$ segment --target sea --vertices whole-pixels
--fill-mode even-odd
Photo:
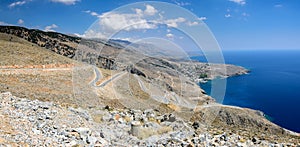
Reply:
[[[264,112],[269,120],[282,127],[300,133],[300,50],[250,50],[244,51],[236,50],[234,51],[223,51],[224,58],[226,64],[232,64],[242,66],[252,71],[246,75],[230,77],[225,80],[227,80],[226,92],[224,98],[220,103],[237,106],[255,109]],[[211,94],[211,81],[199,84],[208,94]],[[193,57],[193,58],[203,62],[205,62],[205,58],[202,56]],[[215,83],[221,82],[226,79],[214,79]]]

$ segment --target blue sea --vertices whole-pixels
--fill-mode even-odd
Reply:
[[[265,50],[263,51],[224,51],[223,53],[226,64],[230,64],[239,65],[251,70],[251,74],[228,78],[226,92],[223,102],[223,104],[232,105],[250,108],[263,111],[271,121],[283,127],[300,133],[300,51],[292,50],[285,50],[277,51]],[[210,95],[211,86],[211,82],[199,85]],[[196,57],[197,60],[203,61],[203,57]],[[223,79],[216,79],[216,82],[221,80]]]

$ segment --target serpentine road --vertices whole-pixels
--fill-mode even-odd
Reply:
[[[97,84],[97,80],[98,81],[102,78],[103,78],[102,74],[101,73],[97,67],[93,66],[95,77],[95,79],[89,84],[92,86],[97,87],[96,82]]]
[[[101,73],[97,67],[93,66],[95,76],[94,80],[90,83],[91,86],[96,87],[103,87],[107,85],[109,83],[117,79],[118,78],[119,78],[126,74],[128,72],[121,72],[114,75],[110,78],[108,80],[104,81],[98,85],[96,84],[99,80],[103,78],[102,74]]]

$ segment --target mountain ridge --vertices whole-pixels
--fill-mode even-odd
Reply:
[[[62,37],[60,42],[44,34],[43,32],[39,35],[33,33],[31,37],[25,28],[22,34],[22,30],[15,27],[11,30],[6,27],[0,27],[0,31],[7,32],[0,41],[3,45],[0,51],[6,51],[1,58],[1,66],[17,65],[22,63],[35,65],[47,63],[75,63],[76,67],[68,71],[33,73],[7,75],[1,74],[1,92],[12,91],[14,86],[19,89],[26,91],[22,94],[17,96],[32,99],[36,99],[53,102],[68,107],[81,107],[92,112],[102,112],[102,108],[123,109],[128,108],[142,110],[153,107],[161,113],[169,113],[173,112],[177,116],[188,122],[189,125],[194,126],[205,124],[205,119],[217,117],[208,126],[215,130],[226,132],[231,131],[238,132],[242,135],[251,139],[255,136],[259,136],[261,140],[276,140],[276,137],[267,137],[262,134],[271,134],[282,137],[284,142],[288,142],[291,133],[265,119],[259,111],[244,108],[230,107],[215,104],[213,98],[206,96],[203,90],[195,83],[199,77],[200,73],[206,74],[206,79],[214,78],[218,76],[225,77],[244,74],[248,72],[245,68],[230,65],[210,64],[197,62],[179,61],[173,61],[163,58],[149,57],[139,60],[140,54],[129,50],[122,54],[125,56],[119,57],[124,49],[111,46],[90,40],[80,40],[79,45],[75,40],[64,39],[67,35],[56,35]],[[184,107],[186,102],[198,104],[191,111],[188,107]],[[41,52],[47,54],[38,61],[34,52]],[[211,72],[211,68],[221,69],[225,67],[230,73],[223,73],[222,70],[215,70],[213,75]],[[31,42],[36,37],[45,42],[35,44]],[[135,95],[133,97],[124,87],[128,86]],[[127,63],[128,61],[140,61],[133,66]],[[48,62],[47,56],[59,57]],[[48,48],[39,46],[50,41]],[[14,58],[22,59],[26,57],[18,63],[14,63]],[[195,127],[195,132],[201,132],[201,127]],[[59,51],[62,50],[74,50],[69,54],[64,54],[69,51]],[[30,86],[34,89],[42,93],[34,93],[37,91],[29,90]],[[98,69],[101,75],[94,75]],[[118,98],[113,94],[114,91],[119,94]],[[182,84],[188,87],[187,89],[182,89]],[[165,98],[167,94],[171,95],[168,100]],[[95,86],[89,82],[94,79]],[[3,58],[8,54],[12,55],[11,57]],[[97,83],[106,86],[97,87]],[[154,90],[158,95],[151,95]],[[132,101],[134,105],[126,105]],[[18,91],[13,91],[15,96]],[[18,39],[16,35],[23,37]],[[79,51],[83,53],[78,56]],[[70,95],[74,95],[74,88],[76,97]],[[64,45],[71,46],[65,48]],[[101,47],[101,51],[97,50]],[[94,117],[99,117],[98,114]]]

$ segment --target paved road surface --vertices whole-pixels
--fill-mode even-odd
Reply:
[[[99,69],[95,66],[93,66],[95,77],[95,79],[89,84],[95,87],[97,87],[96,82],[97,84],[97,80],[98,82],[102,77],[103,79],[102,73],[101,75],[101,71],[99,71]]]
[[[91,86],[98,87],[103,87],[107,85],[109,83],[117,79],[118,78],[119,78],[126,74],[128,72],[121,72],[114,75],[110,78],[108,80],[104,81],[98,85],[97,84],[98,81],[103,78],[102,74],[101,73],[97,67],[93,66],[95,76],[94,80],[90,83]]]

